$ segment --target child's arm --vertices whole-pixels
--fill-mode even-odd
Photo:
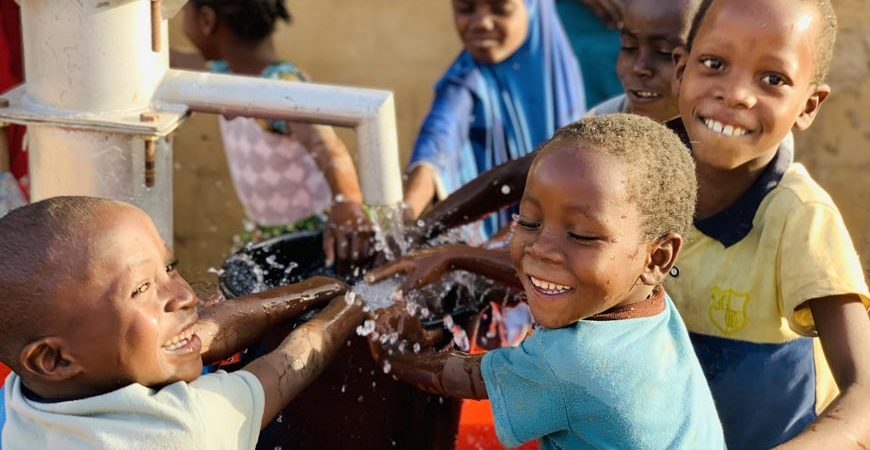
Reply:
[[[335,298],[328,306],[311,320],[295,329],[275,350],[252,362],[242,369],[255,375],[262,385],[265,393],[265,406],[261,427],[265,427],[283,408],[318,376],[345,342],[353,329],[363,320],[364,314],[361,303],[357,300],[349,304],[344,298]]]
[[[367,282],[373,283],[400,273],[405,274],[406,278],[399,289],[404,292],[424,286],[440,279],[446,272],[456,270],[464,270],[479,274],[511,287],[522,288],[520,281],[517,277],[514,266],[507,251],[500,249],[487,249],[456,244],[418,250],[393,263],[374,270],[367,275]]]
[[[508,206],[520,200],[525,187],[526,177],[537,152],[533,152],[521,158],[504,163],[483,174],[466,184],[424,213],[418,220],[419,225],[416,230],[416,241],[421,242],[430,239],[449,229],[472,222],[502,207]]]
[[[325,277],[313,277],[298,283],[281,287],[260,293],[228,301],[221,302],[213,306],[204,308],[200,312],[200,318],[196,326],[196,331],[202,342],[202,358],[205,363],[211,363],[227,357],[251,345],[265,333],[280,324],[287,323],[312,308],[324,304],[346,290],[346,286],[339,281]]]
[[[337,259],[340,262],[358,262],[366,260],[370,255],[372,232],[371,224],[362,206],[362,195],[356,169],[348,150],[331,126],[288,122],[291,132],[307,149],[324,175],[331,189],[334,199],[328,218],[327,228],[324,238],[324,247],[327,257],[327,264]]]
[[[382,365],[389,368],[390,373],[401,380],[432,394],[468,399],[483,399],[488,398],[481,371],[482,355],[471,355],[457,351],[416,353],[386,350],[374,338],[381,334],[398,333],[400,341],[420,343],[425,347],[432,347],[440,333],[429,332],[423,329],[418,319],[407,315],[404,305],[398,304],[387,309],[379,310],[376,322],[376,333],[370,336],[370,347],[374,358]]]
[[[814,423],[793,439],[780,446],[784,449],[797,448],[815,449],[822,448],[870,448],[870,323],[866,310],[856,294],[809,300],[809,304],[825,355],[841,393],[821,414]]]

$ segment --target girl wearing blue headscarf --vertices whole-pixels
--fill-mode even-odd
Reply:
[[[435,87],[436,97],[423,124],[412,154],[405,199],[415,217],[435,198],[441,199],[479,175],[500,164],[526,155],[547,139],[560,127],[580,118],[586,110],[580,69],[557,15],[553,0],[452,0],[456,27],[465,48]],[[485,223],[485,233],[491,234],[509,222],[508,214],[503,212]]]

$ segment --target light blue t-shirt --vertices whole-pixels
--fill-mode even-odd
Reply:
[[[504,446],[513,447],[538,438],[542,450],[551,449],[725,449],[723,433],[708,386],[691,345],[687,331],[670,298],[665,297],[666,309],[655,316],[622,320],[602,321],[583,320],[572,326],[556,329],[539,328],[518,347],[507,347],[488,352],[482,360],[482,372],[494,414],[497,436]]]

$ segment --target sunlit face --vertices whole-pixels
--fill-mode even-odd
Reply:
[[[173,257],[163,242],[149,217],[138,209],[127,206],[106,207],[91,220],[88,241],[81,247],[87,249],[77,260],[81,276],[63,288],[63,293],[69,297],[67,315],[71,329],[68,338],[68,351],[82,365],[84,372],[78,381],[96,391],[108,391],[133,383],[154,387],[178,381],[192,381],[198,377],[202,367],[200,355],[201,341],[192,331],[197,319],[197,298],[188,284],[174,269]]]
[[[672,53],[674,48],[685,45],[691,21],[686,12],[685,1],[634,0],[627,3],[623,13],[623,27],[621,31],[622,44],[617,63],[617,72],[624,89],[632,113],[649,117],[660,122],[679,116],[677,97],[673,95],[671,85],[674,72]]]
[[[734,0],[725,2],[714,2],[703,21],[690,52],[679,65],[685,64],[680,84],[679,101],[681,116],[693,145],[693,153],[697,162],[722,170],[730,170],[749,164],[757,165],[770,159],[781,141],[808,107],[817,87],[813,82],[815,66],[814,55],[819,18],[813,8],[785,0],[760,1],[754,0]]]
[[[624,165],[615,158],[602,152],[577,150],[577,143],[557,139],[545,147],[531,168],[520,206],[516,229],[510,244],[510,254],[526,293],[532,314],[539,323],[548,328],[560,328],[618,306],[628,305],[646,297],[648,288],[640,280],[652,247],[644,240],[641,228],[642,217],[639,209],[630,199],[626,190],[627,182]]]
[[[466,49],[477,62],[487,64],[495,64],[503,61],[512,55],[524,43],[528,30],[528,12],[523,0],[453,0],[454,18],[457,30]]]

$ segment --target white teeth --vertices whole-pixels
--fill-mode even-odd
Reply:
[[[747,134],[748,130],[735,126],[722,124],[722,123],[713,119],[705,118],[703,121],[706,127],[711,130],[724,135],[729,136],[741,136]]]
[[[192,327],[191,329],[173,337],[168,342],[163,345],[163,348],[172,351],[187,345],[192,338],[194,334]]]
[[[530,275],[529,277],[533,285],[548,294],[558,294],[566,291],[572,288],[566,286],[559,284],[553,283],[536,278]]]
[[[635,94],[639,97],[643,98],[647,98],[658,97],[658,94],[654,92],[648,91],[635,91]]]

